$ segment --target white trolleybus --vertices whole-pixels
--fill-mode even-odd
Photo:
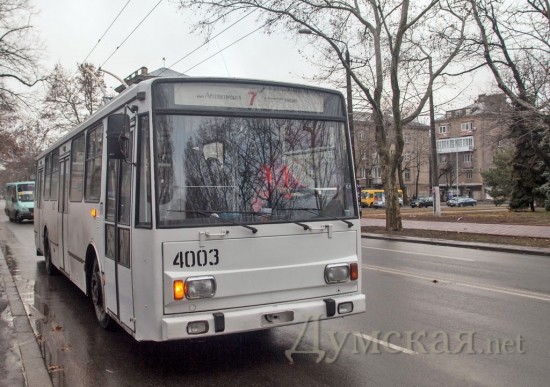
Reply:
[[[180,77],[147,79],[128,88],[38,157],[35,220],[35,240],[38,255],[44,255],[47,273],[62,273],[91,298],[99,324],[106,329],[116,322],[137,340],[161,341],[242,332],[347,316],[365,311],[365,297],[361,292],[361,261],[360,228],[351,147],[343,94],[325,89],[261,81]]]

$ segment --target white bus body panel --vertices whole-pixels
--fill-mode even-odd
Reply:
[[[314,230],[305,230],[293,223],[265,225],[254,225],[259,231],[255,234],[242,227],[234,226],[182,229],[149,230],[135,229],[133,236],[133,257],[134,303],[140,307],[135,308],[135,339],[159,341],[198,337],[187,333],[187,323],[193,321],[209,321],[210,331],[199,336],[217,335],[213,327],[213,312],[223,313],[225,318],[225,329],[221,334],[241,332],[328,318],[324,299],[330,298],[338,304],[345,302],[353,302],[353,312],[347,315],[365,312],[365,297],[361,292],[361,274],[358,281],[327,285],[323,274],[327,264],[360,262],[359,220],[352,220],[354,226],[350,228],[342,221],[306,222]],[[216,279],[217,289],[214,297],[207,299],[173,301],[173,279],[182,279],[211,274]],[[174,266],[174,257],[181,251],[205,249],[210,250],[215,248],[219,250],[219,264],[192,268],[182,268]],[[264,315],[285,312],[292,316],[290,320],[268,323]],[[214,234],[220,234],[222,230],[229,231],[225,237],[200,238],[200,232],[207,230]],[[161,279],[152,273],[163,273]],[[330,230],[320,227],[330,224]],[[337,313],[334,317],[345,316]]]

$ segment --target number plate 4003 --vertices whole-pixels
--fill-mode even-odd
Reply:
[[[218,249],[212,249],[208,250],[202,249],[197,251],[191,250],[185,251],[181,251],[177,253],[173,261],[173,265],[181,268],[185,267],[187,268],[210,266],[214,266],[219,264],[219,253]]]

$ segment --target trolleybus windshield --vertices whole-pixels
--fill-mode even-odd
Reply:
[[[237,89],[233,99],[225,89],[215,99],[227,100],[221,113],[211,114],[189,113],[186,109],[174,112],[179,104],[165,101],[182,102],[188,109],[191,103],[213,105],[200,98],[187,98],[171,96],[173,89],[160,95],[168,108],[164,113],[161,109],[154,115],[156,186],[158,223],[159,227],[185,227],[203,224],[245,224],[279,222],[296,222],[327,218],[343,218],[356,217],[349,150],[344,119],[335,119],[338,103],[326,103],[336,96],[307,90],[293,90],[286,94],[282,88],[269,95],[256,94],[254,103],[263,101],[257,111],[241,105],[238,95],[249,96],[245,91]],[[286,114],[270,114],[266,109]],[[267,101],[271,98],[274,102],[271,106]]]

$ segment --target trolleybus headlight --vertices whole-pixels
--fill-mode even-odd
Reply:
[[[346,282],[349,278],[349,264],[330,264],[325,267],[325,282],[330,284],[331,283],[337,283]]]
[[[189,299],[209,298],[214,296],[216,291],[216,282],[213,276],[201,276],[199,277],[191,277],[186,279],[185,284],[185,296]]]

